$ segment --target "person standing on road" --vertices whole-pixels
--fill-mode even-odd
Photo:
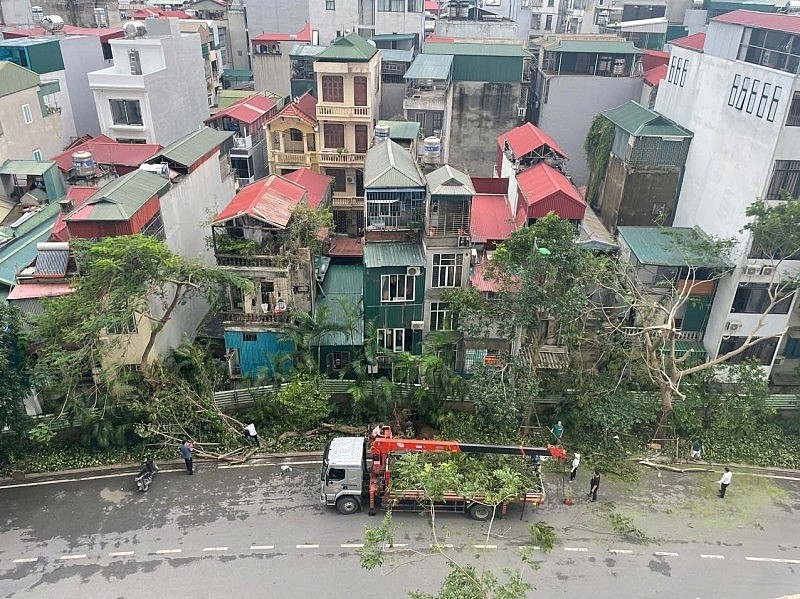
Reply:
[[[554,428],[550,429],[556,440],[556,444],[560,445],[561,443],[564,431],[564,426],[560,420],[552,427]]]
[[[187,438],[181,447],[181,452],[183,457],[185,461],[187,471],[189,475],[193,475],[193,458],[192,453],[194,449],[193,443]]]
[[[580,453],[575,453],[574,456],[571,467],[569,482],[573,482],[576,476],[580,463],[581,457]]]
[[[702,439],[697,438],[693,443],[691,449],[690,459],[700,460],[703,447]]]
[[[597,493],[599,488],[600,480],[600,476],[599,469],[595,468],[590,483],[590,491],[588,494],[592,501],[597,501]]]
[[[724,472],[719,482],[719,498],[724,498],[728,487],[732,481],[732,474],[729,467],[725,467]]]

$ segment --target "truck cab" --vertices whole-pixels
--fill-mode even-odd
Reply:
[[[358,437],[336,437],[326,445],[323,457],[323,465],[321,475],[321,502],[327,506],[335,506],[338,512],[344,514],[350,514],[358,511],[361,507],[361,498],[368,485],[368,474],[366,470],[366,451],[364,438]]]

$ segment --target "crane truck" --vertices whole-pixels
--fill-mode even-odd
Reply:
[[[366,506],[371,516],[375,515],[377,506],[407,511],[433,508],[442,511],[465,513],[477,520],[488,520],[492,515],[494,508],[481,502],[481,497],[464,497],[455,492],[445,493],[431,505],[421,490],[399,490],[391,486],[391,462],[393,457],[404,452],[436,452],[515,455],[532,458],[531,466],[539,477],[540,458],[545,457],[566,461],[566,452],[562,446],[531,447],[475,444],[450,441],[398,438],[393,437],[391,427],[379,427],[368,437],[335,437],[325,447],[321,477],[321,502],[343,514],[352,514]],[[542,485],[501,505],[499,513],[504,514],[509,503],[540,505],[546,499]]]

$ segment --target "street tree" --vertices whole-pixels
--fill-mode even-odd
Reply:
[[[15,308],[7,303],[0,303],[0,380],[4,381],[0,387],[0,430],[8,428],[12,434],[22,434],[28,421],[24,407],[23,399],[31,390],[31,370],[24,340],[21,333],[21,322],[19,313]]]

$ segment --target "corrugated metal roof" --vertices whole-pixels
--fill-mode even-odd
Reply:
[[[37,244],[46,241],[49,237],[60,211],[60,207],[56,202],[46,206],[15,230],[16,237],[0,249],[0,283],[10,287],[15,283],[16,275],[18,270],[29,265],[37,254]]]
[[[589,205],[587,205],[581,224],[581,228],[579,234],[579,244],[583,249],[602,251],[615,251],[619,249],[619,245],[616,241],[613,236],[603,224],[599,218]]]
[[[382,49],[380,51],[382,60],[396,62],[411,63],[414,58],[413,50]]]
[[[526,57],[531,55],[520,44],[514,43],[493,43],[489,42],[481,44],[477,43],[440,43],[426,43],[424,50],[424,54],[482,56]]]
[[[453,59],[453,55],[428,54],[424,53],[417,56],[414,60],[404,76],[405,79],[421,79],[448,80],[451,78]]]
[[[253,123],[276,107],[277,103],[271,99],[259,94],[254,94],[237,101],[225,108],[214,113],[211,117],[207,118],[204,122],[209,123],[220,118],[226,117],[249,124]]]
[[[547,145],[554,152],[564,158],[568,158],[566,152],[561,148],[551,136],[531,123],[527,122],[522,125],[502,134],[498,138],[498,143],[503,147],[504,142],[508,142],[510,148],[516,158],[520,158],[531,152]]]
[[[14,287],[7,298],[9,301],[61,296],[69,294],[75,291],[70,285],[68,281],[55,281],[53,282],[43,282],[19,284]]]
[[[76,220],[103,221],[127,221],[151,198],[156,195],[161,196],[169,189],[170,183],[167,179],[155,174],[137,169],[107,184],[96,193],[82,206],[76,209],[67,217],[67,221]]]
[[[640,264],[662,266],[729,267],[727,261],[716,256],[712,256],[698,249],[695,245],[706,240],[706,235],[700,228],[676,227],[640,227],[622,226],[618,228],[619,237],[630,249]]]
[[[496,292],[500,290],[500,287],[498,281],[487,277],[486,264],[477,264],[474,268],[470,277],[470,281],[472,286],[481,292]]]
[[[662,115],[631,100],[620,106],[600,113],[610,121],[631,135],[638,137],[668,137],[691,138],[693,134]]]
[[[446,165],[426,175],[429,191],[431,196],[438,195],[448,195],[471,196],[475,194],[475,189],[469,176],[455,169],[449,165]]]
[[[305,56],[312,57],[316,56],[326,49],[326,46],[317,46],[311,45],[297,44],[290,50],[289,55],[291,57]]]
[[[40,75],[9,61],[0,61],[0,97],[10,95],[20,91],[38,86],[40,83]]]
[[[43,161],[27,160],[7,160],[0,168],[0,174],[13,175],[23,175],[40,176],[45,174],[50,168],[57,163],[47,160]]]
[[[284,228],[288,225],[293,209],[302,202],[307,195],[306,189],[300,185],[279,175],[271,175],[243,188],[219,214],[213,219],[212,224],[218,224],[246,214],[263,222]]]
[[[154,157],[151,161],[157,161],[161,157],[186,167],[191,167],[201,158],[219,146],[233,136],[233,132],[215,130],[209,127],[205,127],[180,139],[167,147]]]
[[[366,268],[413,266],[425,267],[425,256],[421,246],[415,243],[379,242],[377,243],[367,243],[364,247],[364,263]]]
[[[527,205],[526,215],[528,219],[545,217],[550,211],[555,212],[561,219],[580,220],[584,217],[586,204],[572,183],[563,173],[543,162],[541,162],[516,175],[518,188],[524,198]]]
[[[792,34],[800,34],[800,18],[794,15],[761,12],[757,11],[740,10],[736,10],[713,18],[713,21],[725,23],[789,33]]]
[[[383,34],[373,35],[370,39],[377,42],[380,41],[408,41],[413,40],[417,37],[416,34],[410,33],[393,33],[391,34]]]
[[[409,151],[389,139],[377,143],[366,152],[364,163],[364,187],[368,189],[381,188],[402,188],[425,187],[425,180],[416,162]]]
[[[369,62],[378,51],[377,48],[361,37],[353,33],[345,37],[337,39],[327,48],[317,55],[317,60],[324,62]]]
[[[673,45],[684,48],[693,50],[702,53],[704,52],[704,46],[706,38],[706,32],[703,32],[676,39],[669,42]]]
[[[407,121],[402,121],[384,120],[378,122],[377,125],[384,125],[389,127],[389,139],[407,140],[418,139],[421,124],[417,122]]]
[[[364,334],[363,309],[361,302],[363,295],[364,266],[360,264],[332,264],[328,267],[322,287],[325,294],[318,294],[316,308],[317,314],[322,307],[327,307],[329,312],[328,319],[330,323],[353,328],[348,333],[340,332],[327,333],[321,336],[319,343],[324,346],[357,346],[363,344]],[[341,303],[357,309],[357,313],[353,315],[352,321],[347,318]]]
[[[320,206],[331,188],[331,182],[335,179],[329,176],[320,174],[307,167],[302,167],[283,176],[284,178],[301,186],[307,191],[307,202],[310,208],[316,209]]]
[[[230,80],[243,80],[245,81],[253,79],[253,74],[252,70],[246,69],[225,69],[222,74],[223,79]]]
[[[485,194],[476,194],[472,200],[470,224],[470,234],[474,243],[484,243],[489,240],[497,241],[507,239],[516,228],[510,206],[505,195]]]
[[[556,39],[542,44],[542,48],[548,52],[587,53],[630,54],[642,54],[643,51],[635,47],[633,43],[619,39],[603,40],[566,40]]]
[[[72,158],[73,153],[81,151],[87,151],[91,152],[97,164],[108,165],[138,166],[163,149],[159,144],[143,144],[119,143],[103,134],[71,148],[53,157],[52,160],[56,162],[61,170],[65,172],[71,171],[73,167]]]

